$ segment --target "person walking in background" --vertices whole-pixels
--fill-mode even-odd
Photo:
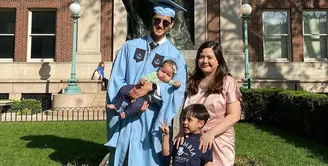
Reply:
[[[174,1],[167,0],[162,3],[156,4],[152,18],[152,23],[150,35],[127,41],[120,49],[116,57],[112,70],[106,100],[106,105],[110,104],[113,99],[121,87],[125,85],[130,85],[138,83],[142,76],[152,72],[156,72],[164,61],[168,59],[173,60],[177,65],[178,70],[174,77],[174,80],[180,80],[181,86],[177,89],[166,83],[157,83],[147,82],[139,88],[133,88],[129,93],[131,100],[147,95],[149,92],[159,94],[160,98],[164,101],[160,108],[157,104],[143,104],[142,109],[144,113],[128,116],[124,119],[120,119],[116,111],[107,108],[107,130],[108,142],[104,145],[109,146],[110,155],[109,162],[109,166],[120,166],[124,165],[135,166],[168,166],[169,162],[166,157],[162,156],[161,133],[161,128],[160,124],[154,122],[162,121],[166,118],[170,122],[178,112],[182,102],[185,93],[186,83],[186,70],[187,66],[183,55],[170,41],[166,39],[166,33],[174,26],[175,9],[184,10],[181,6],[177,5]],[[126,108],[122,105],[120,112]]]
[[[105,78],[104,72],[105,68],[105,65],[103,61],[101,61],[98,66],[97,69],[98,74],[101,76],[101,80],[102,80],[104,84],[102,88],[102,90],[107,90],[108,86],[108,80],[109,79]]]
[[[233,127],[240,119],[241,107],[240,108],[241,93],[234,78],[229,74],[227,65],[223,57],[221,46],[217,42],[210,41],[202,44],[198,50],[195,62],[195,67],[188,80],[187,91],[187,96],[184,105],[186,107],[192,104],[203,104],[208,110],[210,117],[208,121],[203,128],[200,140],[200,147],[204,153],[209,148],[213,150],[213,161],[212,165],[217,166],[233,166],[235,157],[235,131]],[[180,131],[175,140],[178,146],[184,143],[184,132],[182,127],[180,124]]]

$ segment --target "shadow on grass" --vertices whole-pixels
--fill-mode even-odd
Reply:
[[[324,162],[328,164],[328,147],[323,144],[321,144],[311,139],[311,140],[304,137],[299,136],[294,134],[295,133],[288,132],[273,126],[261,124],[255,124],[255,126],[256,128],[265,132],[267,132],[273,135],[278,136],[286,140],[286,142],[295,146],[296,147],[298,147],[306,149],[310,151],[312,155],[308,157],[314,158],[316,158],[318,157]],[[245,122],[240,122],[243,123]]]
[[[104,145],[92,142],[79,139],[65,138],[52,135],[30,135],[21,137],[22,140],[30,141],[26,145],[27,148],[33,148],[46,149],[50,148],[56,151],[49,155],[49,158],[54,161],[59,162],[63,165],[85,165],[92,166],[99,165],[102,159],[107,153],[107,149]]]

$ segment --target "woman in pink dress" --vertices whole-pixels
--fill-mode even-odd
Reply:
[[[191,74],[188,81],[187,94],[184,106],[185,107],[191,104],[203,104],[207,109],[210,115],[210,118],[202,130],[203,132],[200,142],[201,149],[204,153],[208,148],[212,148],[213,152],[213,166],[231,166],[234,164],[235,152],[235,132],[233,125],[239,121],[241,108],[240,105],[241,94],[235,80],[228,72],[228,68],[222,54],[222,50],[219,44],[215,42],[209,41],[201,45],[197,52],[196,63],[194,71]],[[175,139],[178,145],[183,143],[183,132],[181,124],[180,126],[180,133]]]

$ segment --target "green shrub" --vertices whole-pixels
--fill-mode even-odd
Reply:
[[[278,123],[279,127],[283,128],[289,131],[292,131],[298,134],[301,134],[308,131],[308,127],[307,124],[306,119],[304,119],[308,111],[312,111],[312,102],[311,97],[307,95],[307,92],[301,91],[283,91],[285,92],[280,92],[277,96],[277,102],[279,106],[277,110],[275,111],[278,116],[276,118],[276,122]]]
[[[317,96],[313,97],[313,108],[314,108],[311,112],[310,111],[306,117],[307,123],[309,126],[309,131],[308,131],[310,136],[327,143],[326,141],[328,138],[328,120],[327,122],[328,114],[328,97],[326,96],[318,97],[320,96]]]
[[[277,99],[280,108],[276,111],[283,115],[276,120],[280,122],[280,127],[286,129],[295,133],[304,135],[311,137],[314,133],[312,132],[313,128],[313,122],[319,121],[317,113],[320,108],[327,106],[328,102],[328,97],[324,95],[311,93],[303,91],[286,91],[278,94]],[[324,121],[320,122],[322,126],[319,128],[323,129],[324,127]],[[320,116],[324,116],[324,112],[320,112]],[[326,108],[326,113],[328,110]],[[313,117],[317,117],[314,119]],[[328,131],[327,134],[328,136]]]
[[[22,110],[16,112],[17,115],[31,115],[32,114],[32,110],[30,110],[26,108]]]
[[[278,89],[252,89],[250,90],[242,90],[243,96],[243,107],[245,114],[245,120],[251,122],[271,124],[300,135],[303,135],[321,140],[328,140],[328,99],[327,95],[310,93],[305,91],[297,91]]]
[[[24,109],[26,108],[32,111],[32,115],[33,114],[37,113],[42,112],[42,106],[40,101],[32,99],[25,99],[21,101],[22,105],[23,105]]]
[[[245,120],[251,122],[257,122],[268,121],[266,122],[272,121],[271,119],[273,118],[272,111],[269,111],[275,109],[275,98],[278,93],[283,91],[283,89],[248,89],[246,90],[242,90],[242,101],[243,99],[242,105],[245,115]]]
[[[17,100],[14,100],[12,104],[10,106],[9,111],[12,112],[17,112],[23,109],[23,104],[22,106],[21,101]]]
[[[37,113],[42,112],[42,107],[40,101],[32,99],[25,99],[20,101],[16,100],[11,104],[10,109],[11,112],[15,112],[19,114],[26,114],[26,112],[31,112],[29,113],[33,114]],[[27,111],[28,110],[30,111]]]

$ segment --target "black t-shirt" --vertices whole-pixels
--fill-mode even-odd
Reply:
[[[200,140],[200,134],[191,134],[193,135],[189,135],[189,137],[185,139],[184,144],[180,145],[178,149],[174,146],[172,148],[173,166],[201,166],[208,162],[213,160],[212,151],[213,150],[207,150],[207,152],[203,154],[199,148]]]

